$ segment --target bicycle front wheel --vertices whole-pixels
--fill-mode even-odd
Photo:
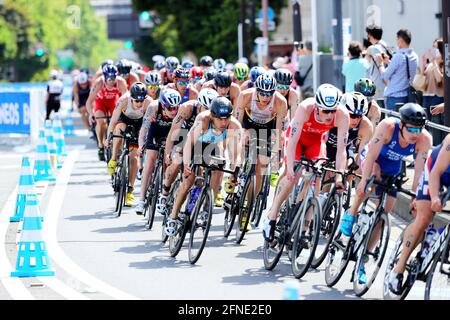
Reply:
[[[158,165],[155,171],[155,175],[151,186],[151,190],[148,201],[148,206],[147,229],[149,230],[153,229],[152,228],[155,215],[157,202],[158,202],[158,198],[161,191],[162,177],[162,166],[158,164]]]
[[[295,234],[292,250],[292,254],[291,265],[294,276],[298,279],[304,276],[308,270],[314,257],[314,253],[319,239],[320,226],[321,220],[321,207],[319,202],[316,197],[312,197],[309,201],[306,207],[306,211],[302,217],[299,224],[294,232]]]
[[[189,216],[183,213],[181,213],[178,218],[177,222],[179,226],[175,235],[174,236],[169,238],[169,249],[171,257],[176,257],[181,249],[182,246],[186,235],[188,226]]]
[[[191,232],[189,242],[188,250],[189,260],[191,264],[195,264],[200,257],[205,246],[211,224],[213,209],[213,200],[212,191],[209,187],[208,189],[203,189],[201,194],[198,198],[195,205],[194,210],[192,217],[191,224]]]
[[[119,203],[118,204],[117,217],[120,217],[122,211],[126,196],[128,184],[128,156],[124,156],[122,163],[122,166],[120,172],[120,188],[118,198]]]
[[[239,202],[235,194],[229,194],[226,199],[225,204],[224,206],[228,206],[225,208],[224,225],[224,237],[227,239],[233,228],[236,218],[239,206]]]
[[[269,194],[270,190],[270,184],[269,177],[270,176],[266,175],[263,177],[263,181],[261,189],[257,197],[256,198],[255,205],[255,209],[252,216],[252,220],[250,220],[254,223],[255,227],[258,227],[264,210],[267,202],[267,198]]]
[[[248,178],[245,183],[239,204],[239,215],[236,227],[236,243],[240,244],[244,238],[246,232],[250,221],[251,215],[253,209],[254,199],[254,176]]]
[[[440,255],[436,255],[434,259],[433,263],[428,273],[426,281],[425,296],[425,300],[450,300],[450,249],[449,245],[450,237],[447,236],[446,244],[444,249]]]

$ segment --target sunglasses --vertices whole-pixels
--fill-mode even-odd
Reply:
[[[277,89],[282,90],[289,90],[290,88],[290,86],[288,85],[277,85]]]
[[[133,101],[137,103],[141,103],[144,102],[145,99],[132,99]]]
[[[178,108],[178,106],[167,106],[169,107],[165,106],[166,110],[168,110],[170,112],[176,111]]]
[[[409,127],[405,126],[407,131],[410,133],[416,134],[420,134],[423,130],[423,128],[422,127],[416,128],[418,127]]]
[[[363,116],[362,115],[350,114],[350,118],[353,119],[361,119]]]
[[[147,88],[151,90],[154,90],[158,89],[159,86],[157,85],[148,85]]]
[[[336,110],[322,110],[321,109],[322,113],[327,114],[334,114],[338,111]]]
[[[180,85],[188,85],[189,84],[189,80],[184,81],[182,80],[177,80],[177,83]]]
[[[270,97],[273,96],[275,91],[268,91],[258,90],[257,93],[262,96],[266,97]]]
[[[107,77],[106,79],[107,83],[109,81],[115,81],[116,79],[116,77]]]

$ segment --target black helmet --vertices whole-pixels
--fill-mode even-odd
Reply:
[[[275,71],[274,76],[277,82],[277,84],[286,85],[291,85],[293,78],[291,71],[285,68],[280,68]]]
[[[134,82],[136,83],[133,83],[130,89],[130,95],[132,99],[137,100],[143,100],[146,98],[147,94],[147,89],[145,85],[143,83],[139,82]]]
[[[211,67],[207,68],[205,68],[204,73],[204,77],[205,77],[207,81],[213,80],[215,77],[217,73],[217,70],[215,68]]]
[[[130,74],[132,67],[132,66],[131,62],[125,59],[121,59],[117,64],[116,67],[117,65],[118,72],[120,76],[127,76]]]
[[[211,56],[202,56],[200,59],[200,66],[208,67],[213,66],[213,60]]]
[[[110,59],[107,59],[103,61],[101,65],[102,71],[103,69],[106,65],[113,65],[114,63],[114,61]]]
[[[361,78],[355,83],[354,87],[354,91],[359,92],[361,93],[367,97],[371,97],[375,95],[376,91],[376,86],[374,82],[370,79],[366,78]]]
[[[217,73],[214,78],[215,85],[218,87],[230,87],[232,82],[232,80],[231,76],[228,72],[222,71],[221,71]]]
[[[427,117],[426,113],[423,107],[418,104],[414,103],[407,103],[399,109],[400,117],[401,121],[406,124],[410,124],[415,126],[419,126],[423,127],[426,123]]]
[[[85,67],[83,67],[79,69],[80,73],[84,73],[88,75],[89,75],[90,71],[89,68]]]
[[[180,66],[176,68],[174,72],[174,77],[180,79],[189,79],[190,75],[190,73],[189,69],[185,68],[181,66]]]
[[[210,108],[211,115],[216,118],[218,118],[225,119],[230,117],[233,113],[233,106],[230,100],[225,97],[221,96],[214,98],[211,103]]]

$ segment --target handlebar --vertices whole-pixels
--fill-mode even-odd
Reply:
[[[401,188],[403,187],[399,185],[399,182],[398,177],[387,177],[387,179],[383,178],[380,180],[376,179],[375,175],[372,175],[367,181],[365,189],[365,193],[369,192],[368,191],[368,188],[373,184],[375,184],[381,186],[384,190],[384,191],[393,189],[397,191],[405,194],[414,198],[416,197],[416,194],[408,190]]]

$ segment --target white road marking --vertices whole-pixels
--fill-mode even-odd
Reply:
[[[57,235],[57,230],[58,218],[63,202],[65,194],[72,170],[76,160],[79,154],[80,150],[72,150],[69,154],[65,161],[63,168],[59,172],[49,203],[46,209],[44,228],[44,234],[49,254],[56,263],[68,273],[91,288],[103,293],[116,299],[123,300],[137,300],[138,298],[132,295],[122,291],[96,278],[80,267],[67,256],[58,244]]]
[[[70,300],[90,300],[90,299],[81,293],[77,291],[71,287],[67,285],[58,279],[54,277],[38,277],[37,279],[50,288],[59,294]]]

